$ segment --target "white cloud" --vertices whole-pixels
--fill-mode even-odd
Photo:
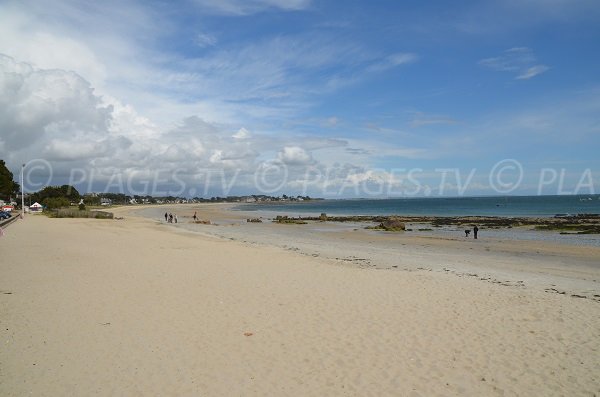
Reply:
[[[62,36],[46,31],[40,31],[35,19],[16,10],[6,7],[0,11],[0,52],[8,54],[17,59],[25,60],[41,68],[53,68],[74,71],[83,76],[89,81],[93,81],[98,85],[105,81],[107,73],[105,68],[91,49],[77,40]]]
[[[497,57],[483,59],[479,61],[479,64],[495,71],[517,71],[521,70],[528,65],[536,61],[531,49],[524,47],[515,47],[504,51],[502,55]]]
[[[300,147],[296,146],[289,147],[284,147],[282,151],[278,155],[279,160],[288,165],[307,165],[314,162],[313,158],[307,151]]]
[[[138,194],[157,194],[147,189],[159,188],[159,192],[178,187],[173,178],[174,174],[189,187],[204,183],[218,190],[222,188],[221,179],[210,179],[209,175],[235,175],[237,187],[252,192],[256,191],[254,173],[260,171],[264,162],[274,162],[290,168],[289,181],[302,181],[307,167],[330,168],[336,170],[337,180],[345,180],[345,170],[354,169],[356,165],[335,165],[336,159],[345,160],[339,149],[348,146],[346,141],[332,138],[304,137],[285,134],[266,135],[249,131],[241,126],[234,135],[229,127],[207,122],[197,116],[186,117],[170,128],[159,127],[150,120],[138,114],[132,106],[124,105],[114,98],[98,96],[86,80],[74,73],[56,69],[49,70],[36,68],[29,64],[16,62],[10,57],[0,55],[0,147],[7,150],[7,163],[13,168],[24,162],[42,158],[52,164],[55,179],[51,183],[67,183],[73,170],[84,172],[92,183],[83,187],[81,191],[94,190],[99,191],[121,189]],[[313,152],[326,152],[323,163],[314,159]],[[177,194],[194,195],[191,189]],[[293,185],[281,185],[288,188]]]
[[[382,71],[414,60],[413,54],[399,53],[382,58],[379,52],[365,47],[358,41],[341,40],[330,32],[305,32],[294,35],[265,36],[259,40],[242,40],[217,46],[216,36],[202,31],[194,38],[199,46],[213,46],[210,51],[201,51],[195,58],[162,48],[158,44],[180,32],[173,19],[161,15],[159,7],[146,7],[140,2],[125,3],[122,7],[115,1],[108,0],[109,7],[104,2],[85,6],[75,0],[62,0],[50,8],[30,0],[25,0],[20,6],[0,5],[0,52],[43,69],[58,69],[76,72],[90,82],[100,95],[117,98],[125,106],[133,106],[141,115],[152,115],[152,124],[166,126],[192,114],[201,114],[203,119],[212,122],[248,125],[295,117],[311,109],[323,94],[328,94],[352,84],[357,84],[370,77],[365,71],[371,66]],[[289,11],[309,8],[311,2],[302,0],[200,0],[185,7],[199,7],[203,10],[230,10],[233,15],[270,10]]]
[[[261,12],[270,9],[278,9],[286,11],[293,11],[305,9],[310,5],[311,0],[194,0],[195,4],[205,10],[219,14],[234,15],[246,15]]]
[[[410,53],[397,53],[399,54],[394,54],[389,56],[388,59],[391,65],[396,66],[400,65],[414,62],[418,60],[418,56],[416,54]]]
[[[537,65],[532,67],[531,67],[526,70],[517,76],[516,79],[529,79],[543,73],[549,69],[550,68],[544,65]]]
[[[368,72],[382,72],[396,67],[402,65],[416,62],[419,58],[416,54],[412,53],[397,53],[388,56],[383,59],[376,62],[370,65],[367,69]]]
[[[540,64],[536,64],[537,60],[532,50],[526,47],[515,47],[504,51],[501,56],[483,59],[479,61],[479,64],[494,71],[509,72],[514,73],[517,75],[514,79],[529,79],[548,70],[548,66]]]
[[[3,104],[0,108],[0,130],[4,132],[0,138],[9,149],[16,150],[22,149],[52,133],[63,138],[94,134],[107,130],[111,119],[112,106],[101,103],[88,82],[75,73],[61,70],[39,70],[26,63],[17,63],[11,58],[0,54],[0,100]]]
[[[250,134],[248,130],[242,127],[233,135],[232,136],[233,138],[240,139],[246,139],[250,137]]]
[[[196,36],[195,41],[196,45],[197,45],[202,48],[216,45],[217,41],[216,37],[212,35],[204,33],[200,33]]]

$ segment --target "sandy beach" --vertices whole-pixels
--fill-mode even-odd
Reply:
[[[337,248],[355,245],[363,236],[354,237],[352,231],[325,230],[320,254],[310,248],[311,240],[301,238],[301,229],[280,229],[281,240],[266,245],[258,228],[278,225],[231,226],[191,225],[198,230],[187,228],[192,211],[179,207],[181,228],[139,215],[132,208],[114,209],[123,220],[57,219],[31,215],[7,228],[0,242],[0,315],[2,338],[0,361],[0,394],[4,396],[43,395],[185,395],[412,396],[485,395],[596,396],[600,394],[600,302],[592,298],[599,293],[598,251],[592,247],[563,247],[492,241],[476,246],[459,241],[412,237],[402,241],[392,257],[384,250],[371,256],[368,264],[351,252],[335,260]],[[547,292],[551,284],[564,293]],[[223,216],[206,212],[201,217]]]
[[[597,235],[583,236],[562,236],[557,232],[531,232],[531,227],[507,229],[490,229],[482,227],[480,239],[465,238],[461,227],[454,231],[439,232],[428,225],[418,224],[408,225],[414,231],[395,233],[364,229],[373,223],[338,222],[309,222],[305,224],[280,224],[272,222],[273,213],[260,213],[263,223],[248,223],[246,219],[256,217],[258,213],[243,210],[244,206],[224,203],[152,207],[139,207],[134,213],[161,223],[165,212],[179,214],[179,223],[167,225],[172,228],[254,245],[274,247],[299,253],[311,257],[325,258],[357,267],[387,270],[422,270],[451,273],[463,277],[474,277],[487,282],[528,287],[544,291],[580,296],[600,301],[600,247]],[[192,216],[194,212],[210,225],[193,223]],[[589,239],[595,245],[577,245],[582,239]]]

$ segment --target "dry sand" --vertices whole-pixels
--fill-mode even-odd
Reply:
[[[0,241],[0,323],[3,343],[0,358],[0,396],[59,395],[273,395],[444,396],[451,395],[600,396],[600,302],[526,288],[494,284],[441,272],[362,269],[279,249],[207,237],[128,215],[124,220],[51,219],[33,215],[10,226]]]

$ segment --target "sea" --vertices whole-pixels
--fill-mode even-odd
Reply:
[[[296,202],[268,202],[244,204],[235,208],[239,210],[248,211],[274,212],[291,215],[317,216],[322,213],[344,216],[357,215],[405,215],[428,216],[486,216],[509,217],[547,217],[583,214],[600,214],[600,195],[542,195],[538,196],[516,196],[429,198],[352,199],[337,199],[315,200]]]

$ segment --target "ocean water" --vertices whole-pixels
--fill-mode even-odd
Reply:
[[[533,217],[550,217],[559,214],[600,214],[600,195],[563,195],[561,196],[522,196],[486,197],[428,198],[361,199],[337,200],[319,200],[303,202],[280,202],[249,204],[245,204],[235,208],[244,211],[259,211],[276,212],[280,214],[314,216],[324,213],[331,215],[419,215],[442,216],[493,216],[510,217],[514,216]]]

